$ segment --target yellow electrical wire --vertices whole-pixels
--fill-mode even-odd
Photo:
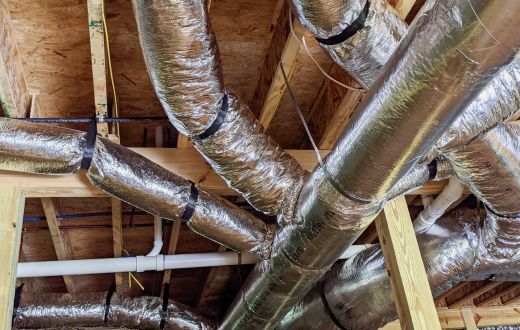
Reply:
[[[113,100],[114,117],[117,118],[119,117],[118,99],[116,91],[111,60],[110,43],[108,29],[106,21],[105,12],[105,4],[104,0],[103,0],[101,6],[101,14],[102,18],[105,42],[106,55],[108,66],[108,71],[110,78],[114,101]],[[115,127],[116,135],[119,136],[119,123],[115,123]]]
[[[128,285],[130,289],[132,286],[132,280],[136,282],[139,287],[144,291],[144,287],[141,283],[135,276],[132,272],[128,272]],[[122,248],[121,250],[128,256],[130,256],[130,254],[126,249]]]

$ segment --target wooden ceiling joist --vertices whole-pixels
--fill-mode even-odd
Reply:
[[[23,71],[21,59],[16,42],[7,0],[0,0],[0,113],[7,117],[26,117],[30,107],[31,99]]]
[[[194,148],[185,149],[173,148],[129,148],[176,174],[197,183],[203,188],[220,195],[233,196],[237,195],[211,168]],[[72,175],[58,176],[42,175],[5,171],[0,171],[0,184],[12,184],[19,185],[27,197],[107,197],[105,193],[90,184],[83,171]],[[289,154],[293,156],[305,169],[311,171],[317,163],[316,156],[313,150],[288,150]],[[445,185],[446,181],[433,182],[433,180],[411,194],[438,194]],[[322,156],[326,155],[328,151],[322,151]]]
[[[69,243],[64,236],[60,229],[60,224],[57,217],[57,213],[55,204],[52,198],[41,198],[44,212],[51,236],[53,244],[56,254],[58,260],[73,260],[72,249]],[[76,281],[73,276],[63,276],[63,279],[68,292],[76,292],[78,288]]]

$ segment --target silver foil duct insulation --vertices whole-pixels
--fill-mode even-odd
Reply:
[[[181,218],[189,202],[192,189],[190,182],[172,173],[144,157],[126,148],[99,137],[96,142],[92,162],[86,174],[92,184],[113,196],[150,213],[168,219],[176,220]],[[29,123],[17,120],[0,118],[0,169],[43,174],[70,174],[79,170],[85,145],[85,133],[49,125]],[[254,216],[219,197],[200,189],[194,189],[199,193],[190,218],[186,219],[188,226],[198,233],[236,251],[253,253],[262,258],[269,257],[275,229]]]
[[[144,296],[134,298],[124,297],[115,293],[111,297],[107,308],[107,293],[73,294],[33,294],[29,295],[23,294],[19,307],[14,311],[15,315],[13,322],[14,327],[20,329],[28,328],[33,329],[58,328],[69,329],[79,327],[120,327],[134,329],[160,329],[161,321],[164,317],[164,329],[179,330],[207,330],[217,328],[211,322],[199,316],[187,306],[171,301],[170,300],[165,315],[162,308],[163,300],[159,297]]]
[[[499,125],[479,138],[458,149],[447,154],[455,172],[461,181],[467,184],[472,192],[496,213],[508,216],[520,216],[520,139],[520,122],[504,123]]]
[[[488,211],[485,221],[481,220],[477,210],[457,209],[449,215],[442,217],[427,231],[417,235],[420,249],[430,285],[435,296],[439,296],[461,281],[465,280],[478,271],[488,276],[502,270],[520,267],[520,255],[518,251],[519,228],[520,218],[512,219],[497,216]],[[379,247],[375,246],[364,251],[343,263],[335,266],[307,296],[292,309],[280,323],[279,329],[336,329],[330,315],[325,312],[321,296],[322,290],[334,316],[345,328],[365,330],[376,329],[397,318],[395,306],[382,252]],[[503,244],[502,240],[512,238],[510,234],[515,236],[518,243],[510,245]],[[505,227],[510,231],[495,230],[496,226],[501,229]],[[516,223],[516,230],[511,224]]]
[[[179,131],[193,138],[195,147],[201,152],[218,174],[222,176],[231,187],[240,193],[257,209],[271,215],[284,214],[287,222],[291,218],[296,198],[303,182],[305,173],[294,159],[286,153],[271,139],[263,133],[263,129],[246,106],[224,90],[218,46],[208,20],[205,0],[152,0],[148,1],[132,0],[133,6],[138,27],[140,40],[148,70],[157,95],[172,122]]]
[[[369,6],[365,21],[357,32],[345,40],[333,45],[321,44],[334,60],[340,66],[365,87],[370,87],[375,80],[380,76],[383,67],[397,47],[401,38],[407,33],[407,25],[397,14],[386,0],[320,0],[316,1],[308,0],[291,0],[292,4],[302,24],[316,37],[320,39],[327,39],[339,35],[351,27],[360,15],[364,15],[365,6]]]
[[[519,43],[520,35],[503,34],[505,26],[500,23],[508,19],[514,20],[514,15],[520,12],[520,3],[506,9],[495,1],[480,2],[476,5],[466,0],[447,1],[428,1],[410,27],[409,31],[390,60],[381,79],[376,82],[361,107],[362,111],[352,121],[328,157],[329,162],[339,165],[329,166],[328,170],[341,190],[358,199],[369,201],[382,196],[390,188],[413,166],[415,158],[422,157],[463,110],[502,66],[512,61]],[[520,29],[520,21],[516,20],[511,27]],[[481,52],[471,50],[480,49],[486,45],[493,46]],[[359,157],[366,154],[374,156]]]
[[[496,0],[473,4],[465,0],[455,0],[448,3],[443,1],[429,1],[390,60],[381,79],[377,80],[361,107],[365,109],[356,116],[326,159],[324,168],[316,168],[302,190],[297,205],[297,218],[294,223],[281,229],[275,238],[273,258],[258,264],[244,285],[222,324],[222,328],[245,329],[269,328],[274,326],[292,306],[307,293],[320,276],[370,223],[381,207],[389,190],[412,169],[477,93],[489,81],[502,65],[510,62],[520,41],[520,35],[513,33],[520,25],[518,20],[506,27],[499,22],[512,21],[520,11],[520,3],[505,8]],[[485,45],[495,45],[483,52],[464,53],[470,50],[480,49]],[[500,34],[499,45],[491,34]]]
[[[430,158],[434,157],[465,145],[468,141],[489,130],[513,116],[520,110],[520,55],[517,54],[512,62],[503,66],[493,78],[468,105],[462,113],[453,124],[442,136],[436,143],[433,149],[429,152]]]

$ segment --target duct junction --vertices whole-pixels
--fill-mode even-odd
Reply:
[[[380,250],[372,247],[329,272],[331,266],[372,221],[387,200],[422,185],[426,180],[456,174],[488,207],[485,217],[473,210],[459,210],[458,214],[444,217],[418,235],[434,295],[473,274],[515,270],[511,249],[516,248],[514,222],[519,214],[514,201],[518,199],[518,128],[513,124],[500,124],[518,109],[518,63],[514,57],[520,41],[516,32],[520,23],[512,17],[520,13],[520,5],[500,6],[497,1],[473,3],[463,0],[427,2],[406,34],[406,25],[381,1],[338,2],[334,6],[326,1],[292,1],[297,13],[305,26],[320,39],[333,58],[371,90],[358,113],[323,164],[308,174],[267,135],[245,105],[223,87],[219,50],[211,29],[204,1],[170,0],[132,1],[144,55],[154,88],[170,120],[179,131],[193,138],[194,145],[220,176],[260,211],[279,216],[279,228],[268,226],[253,216],[121,146],[98,137],[93,144],[87,133],[5,119],[0,120],[0,169],[59,175],[77,172],[86,159],[84,150],[93,149],[92,161],[86,167],[88,180],[108,193],[161,218],[185,220],[191,229],[236,251],[252,253],[261,258],[230,309],[221,328],[273,328],[282,320],[281,327],[290,327],[305,319],[317,329],[331,321],[323,312],[317,289],[323,287],[330,305],[345,304],[337,317],[346,326],[372,327],[396,316]],[[44,321],[62,297],[27,308],[22,326]],[[360,31],[337,45],[326,45],[335,37],[366,13]],[[59,309],[65,319],[85,307],[87,297],[64,301],[72,307]],[[511,187],[505,195],[489,182],[489,177],[499,175]],[[129,323],[114,316],[116,326],[148,327],[148,323]],[[177,316],[193,328],[204,328],[208,325],[190,323],[196,316]],[[122,314],[132,317],[131,302],[122,298]],[[474,255],[470,249],[484,242],[493,243],[481,246]],[[87,306],[100,310],[101,299],[96,303]],[[158,310],[156,302],[144,309]],[[314,286],[324,274],[323,286]],[[152,314],[154,328],[159,314]],[[366,324],[356,323],[363,314]],[[507,27],[499,24],[503,21],[512,21]],[[168,309],[167,316],[180,314]]]

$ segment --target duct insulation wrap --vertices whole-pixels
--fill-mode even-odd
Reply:
[[[520,42],[520,35],[512,32],[520,26],[520,20],[516,20],[515,15],[520,13],[520,2],[506,8],[494,0],[473,4],[465,0],[446,1],[428,1],[410,27],[409,31],[390,60],[381,79],[376,82],[361,107],[362,111],[354,118],[328,157],[329,163],[338,164],[327,168],[340,190],[357,199],[369,201],[379,198],[403,176],[413,166],[415,158],[422,157],[440,137],[442,133],[503,65],[512,61]],[[506,27],[501,22],[509,20],[516,21]],[[474,51],[490,45],[485,51]]]
[[[430,285],[435,298],[467,278],[485,264],[488,276],[501,269],[520,269],[520,255],[518,251],[518,242],[520,241],[519,218],[515,219],[500,217],[488,211],[485,220],[481,221],[478,211],[469,209],[456,209],[449,215],[443,217],[425,232],[418,234],[417,238]],[[334,329],[335,325],[330,316],[325,310],[321,296],[321,289],[335,318],[347,329],[376,329],[398,318],[391,287],[385,266],[383,254],[379,247],[375,246],[364,251],[343,263],[335,266],[312,291],[287,314],[280,324],[279,329]],[[516,223],[516,230],[506,232],[493,230],[505,226],[512,230],[511,223]],[[514,245],[501,244],[502,239],[510,240],[514,237],[516,241]],[[502,259],[507,254],[510,258]]]
[[[102,138],[97,138],[92,162],[87,172],[87,176],[91,183],[109,194],[130,204],[162,218],[179,220],[187,208],[192,191],[190,182],[172,173],[144,157],[126,148]],[[29,123],[12,119],[0,118],[0,169],[43,174],[70,174],[79,170],[85,145],[85,133],[60,127],[41,124]],[[252,253],[264,259],[269,257],[271,245],[275,230],[274,226],[267,226],[264,222],[227,201],[204,190],[195,188],[198,193],[192,216],[187,221],[188,226],[198,233],[236,251]]]
[[[340,36],[357,23],[361,16],[365,18],[358,30],[354,30],[352,35],[346,39],[341,37],[336,42],[320,42],[321,46],[328,52],[335,62],[345,70],[364,87],[370,87],[381,74],[381,70],[397,47],[401,38],[407,33],[407,25],[398,15],[387,1],[382,0],[291,0],[292,4],[301,22],[318,40],[334,38]],[[369,12],[364,13],[367,7]]]
[[[356,116],[326,159],[324,168],[317,168],[305,184],[297,204],[298,214],[295,223],[279,230],[275,238],[273,259],[258,264],[239,293],[222,324],[222,328],[249,329],[274,327],[289,309],[304,295],[339,256],[338,250],[344,249],[356,239],[371,222],[381,207],[389,190],[415,166],[469,102],[503,65],[511,61],[520,41],[520,35],[514,33],[520,26],[520,21],[514,19],[520,12],[520,3],[505,7],[497,0],[472,4],[465,0],[455,0],[447,2],[428,2],[390,60],[381,79],[376,82],[362,105],[363,111]],[[467,52],[489,46],[485,52]],[[498,45],[491,33],[500,36]],[[515,22],[504,26],[503,21]]]
[[[143,296],[134,298],[124,297],[114,292],[111,297],[107,293],[55,294],[22,294],[20,305],[14,312],[13,327],[20,329],[29,328],[33,329],[91,327],[118,327],[136,329],[188,329],[198,330],[215,329],[215,325],[209,321],[197,315],[190,307],[172,301],[168,303],[166,313],[163,312],[163,299],[159,297]],[[164,318],[164,327],[159,326]],[[107,307],[107,296],[110,302]]]
[[[219,52],[208,18],[205,0],[154,0],[146,1],[132,0],[133,6],[139,32],[140,41],[151,80],[160,101],[171,121],[180,132],[193,138],[194,145],[221,177],[234,189],[240,193],[257,209],[271,215],[282,214],[286,222],[292,218],[295,202],[304,180],[305,173],[296,160],[282,150],[273,140],[263,133],[263,128],[251,113],[249,109],[223,88],[222,73]]]
[[[433,158],[440,154],[443,154],[457,148],[462,147],[469,141],[482,133],[490,130],[494,127],[517,114],[520,108],[520,56],[518,53],[512,62],[503,66],[493,78],[468,105],[462,113],[453,124],[442,136],[436,143],[430,154],[430,158]]]
[[[520,122],[501,124],[477,139],[458,149],[447,154],[455,172],[462,182],[467,183],[471,191],[491,209],[496,213],[506,216],[520,216],[520,139]]]

